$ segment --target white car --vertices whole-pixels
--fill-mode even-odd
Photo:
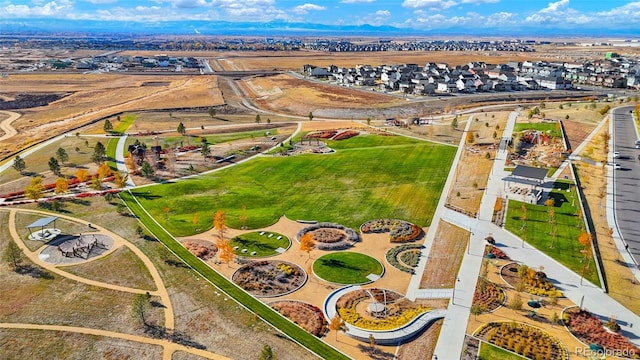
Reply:
[[[620,158],[620,153],[618,151],[614,151],[613,154],[613,158]]]
[[[610,166],[612,166],[614,170],[618,170],[621,169],[621,165],[618,163],[611,163]]]

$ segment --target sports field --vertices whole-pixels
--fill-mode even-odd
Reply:
[[[295,220],[299,219],[338,222],[346,226],[355,227],[372,218],[399,218],[424,226],[429,226],[456,150],[452,147],[395,136],[361,135],[353,138],[336,142],[329,141],[327,145],[337,150],[335,154],[323,155],[310,154],[286,157],[263,157],[217,172],[193,179],[139,189],[133,192],[153,216],[175,236],[188,236],[212,227],[212,216],[216,210],[227,211],[227,225],[233,228],[241,227],[240,216],[246,206],[246,225],[250,228],[259,228],[274,223],[283,215]]]

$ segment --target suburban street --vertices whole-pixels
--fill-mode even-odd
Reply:
[[[612,110],[612,135],[613,145],[610,152],[619,152],[619,157],[609,161],[620,164],[620,169],[608,171],[613,172],[614,184],[614,214],[620,236],[634,259],[636,264],[640,263],[640,216],[640,192],[638,188],[640,181],[640,162],[638,158],[640,150],[635,148],[635,141],[639,138],[633,120],[632,114],[633,106],[626,106]]]

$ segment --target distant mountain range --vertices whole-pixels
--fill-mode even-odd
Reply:
[[[525,27],[517,29],[493,28],[451,28],[432,30],[424,30],[389,26],[357,25],[331,25],[312,23],[298,23],[278,21],[264,22],[184,21],[139,22],[54,19],[0,19],[0,34],[51,33],[121,34],[134,35],[179,35],[198,34],[204,36],[336,36],[344,37],[357,36],[396,37],[419,36],[425,37],[434,36],[453,36],[488,37],[492,36],[513,37],[596,37],[609,38],[613,36],[621,36],[638,37],[638,31],[629,30],[595,29],[548,29]]]

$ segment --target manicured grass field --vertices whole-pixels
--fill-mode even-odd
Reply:
[[[548,132],[551,136],[556,137],[561,137],[562,135],[560,130],[555,122],[547,122],[543,123],[516,123],[513,130],[515,132],[520,132],[528,129],[542,131],[540,132],[546,133]]]
[[[482,342],[480,348],[478,360],[521,360],[525,358],[516,354],[502,349],[488,343]]]
[[[237,236],[231,239],[231,246],[238,246],[238,249],[234,252],[238,255],[245,257],[253,257],[251,256],[259,257],[277,255],[276,249],[279,248],[288,249],[291,243],[288,237],[278,233],[270,232],[266,232],[262,235],[258,232],[252,232]],[[241,251],[245,248],[247,251],[243,252]],[[251,255],[253,251],[257,254]],[[277,239],[281,236],[280,240]]]
[[[260,228],[276,222],[283,214],[292,219],[298,219],[337,222],[353,228],[372,218],[399,218],[424,227],[430,223],[456,150],[452,147],[395,136],[369,135],[328,143],[338,151],[330,155],[302,155],[286,157],[260,157],[225,170],[188,180],[154,186],[133,191],[145,208],[167,229],[175,236],[193,235],[194,228],[207,229],[212,226],[211,216],[219,209],[227,212],[227,225],[233,228],[241,228],[240,216],[245,205],[247,218],[246,225],[250,228]],[[192,223],[194,212],[200,213],[198,225]],[[164,208],[169,208],[169,217],[165,217]]]
[[[105,148],[107,160],[107,164],[113,171],[117,170],[117,166],[115,161],[116,157],[116,153],[117,145],[119,141],[119,138],[110,138],[106,144]]]
[[[579,243],[578,239],[584,228],[584,223],[581,216],[577,216],[579,205],[575,188],[571,186],[570,192],[565,191],[570,187],[567,183],[556,182],[551,195],[555,201],[555,216],[557,227],[557,235],[555,242],[550,233],[549,217],[546,206],[526,204],[526,232],[521,231],[522,225],[522,202],[509,200],[506,224],[506,229],[519,236],[525,238],[527,242],[571,269],[578,274],[582,273],[584,262],[583,246]],[[600,285],[595,263],[593,259],[585,271],[584,277],[596,285]],[[538,264],[527,264],[534,267]],[[554,274],[548,274],[552,278]]]
[[[359,284],[371,282],[366,276],[372,274],[381,276],[383,272],[383,268],[380,262],[373,258],[365,254],[350,252],[334,252],[322,256],[314,261],[313,266],[313,270],[316,275],[322,279],[333,283],[342,284]]]

